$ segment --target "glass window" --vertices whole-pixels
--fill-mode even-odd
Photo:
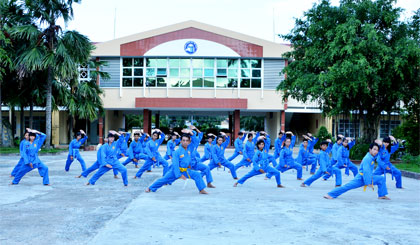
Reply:
[[[179,59],[169,59],[169,67],[179,67],[180,65]]]
[[[170,76],[173,77],[178,77],[179,75],[179,69],[177,68],[170,68]]]
[[[180,67],[187,68],[191,67],[190,66],[190,59],[180,59]]]
[[[184,68],[180,69],[181,71],[180,70],[180,75],[184,77],[189,77],[190,75],[190,69],[188,68],[189,69]]]
[[[227,69],[217,69],[217,76],[220,77],[226,77],[227,75]]]
[[[132,76],[132,69],[130,68],[124,68],[123,71],[123,76]]]
[[[239,65],[238,59],[229,59],[228,62],[228,68],[238,68],[238,63]]]
[[[217,80],[217,87],[221,88],[225,88],[229,86],[227,86],[228,84],[228,79],[226,78],[218,77]]]
[[[166,78],[167,74],[166,72],[167,72],[166,68],[157,68],[157,76],[165,76]]]
[[[147,78],[146,82],[146,86],[149,87],[155,87],[156,85],[156,78],[152,77],[154,78]]]
[[[237,78],[231,79],[233,78],[229,78],[228,83],[228,87],[237,88],[238,86],[238,80]]]
[[[214,78],[204,78],[204,87],[209,87],[213,88],[214,86]]]
[[[179,87],[181,82],[180,79],[181,78],[175,77],[177,78],[173,77],[175,78],[170,78],[169,83],[170,81],[170,86],[173,87]]]
[[[203,87],[203,79],[201,78],[196,78],[192,80],[194,81],[193,82],[192,86],[195,87]]]
[[[156,62],[156,66],[160,68],[166,68],[167,66],[167,59],[157,59]]]
[[[256,69],[252,70],[252,77],[261,77],[261,70],[254,70]]]
[[[143,69],[141,68],[135,68],[134,71],[134,76],[143,76]]]
[[[132,65],[132,58],[123,58],[123,66],[126,67],[131,67]]]
[[[157,80],[157,87],[166,87],[166,78],[160,77],[158,77]]]
[[[353,122],[353,120],[344,119],[340,119],[339,121],[338,130],[338,134],[342,134],[346,136],[347,137],[357,137],[359,134],[359,122]]]
[[[146,72],[146,76],[148,77],[152,77],[156,76],[156,72],[155,68],[147,68]]]
[[[259,58],[258,60],[254,59],[252,60],[250,60],[251,66],[253,68],[261,68],[261,61]]]
[[[181,78],[180,81],[180,87],[190,87],[190,82],[189,78]]]
[[[401,124],[399,120],[390,120],[392,121],[384,120],[380,120],[380,138],[384,138],[390,136],[388,135],[392,135],[392,130]]]
[[[217,59],[217,68],[227,68],[227,60],[225,59]]]
[[[250,86],[250,79],[241,79],[241,85],[240,83],[241,88],[249,88]]]
[[[203,59],[192,59],[192,64],[194,68],[203,68],[204,64]]]
[[[132,78],[123,78],[122,83],[123,83],[123,87],[132,87]]]
[[[144,59],[142,58],[134,58],[134,66],[137,67],[143,67],[144,63]]]
[[[207,77],[214,77],[214,69],[204,69],[204,76]]]
[[[143,87],[143,78],[134,78],[134,87]]]
[[[147,60],[146,58],[146,66],[149,67],[156,67],[156,59],[152,59],[148,58]]]
[[[229,69],[228,72],[228,76],[231,77],[238,77],[238,69]]]
[[[241,69],[241,77],[247,77],[245,78],[250,77],[250,70],[248,69]]]
[[[193,71],[193,77],[202,77],[203,75],[203,70],[201,69],[194,68]]]
[[[254,88],[261,88],[261,79],[252,79],[251,82],[251,87]]]
[[[207,68],[214,68],[214,61],[216,60],[212,59],[204,59],[204,67]]]
[[[250,60],[244,59],[242,59],[241,62],[241,68],[250,68],[251,67],[250,62]]]

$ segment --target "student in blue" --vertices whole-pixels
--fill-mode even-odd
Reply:
[[[251,165],[252,161],[255,151],[255,147],[257,139],[258,138],[254,138],[254,134],[251,132],[249,133],[248,134],[248,139],[244,147],[243,152],[243,158],[240,162],[235,165],[235,170],[243,166],[247,166]]]
[[[231,174],[234,179],[238,179],[237,177],[235,168],[233,164],[225,158],[224,154],[225,150],[229,143],[229,136],[226,136],[226,134],[222,132],[220,133],[222,134],[217,137],[217,144],[212,147],[212,157],[211,161],[208,166],[209,166],[210,170],[211,170],[217,167],[221,167],[222,165],[228,168],[231,172]]]
[[[174,132],[170,134],[171,138],[167,143],[167,149],[166,154],[164,158],[165,160],[169,160],[172,159],[172,154],[175,150],[175,147],[179,144],[181,140],[179,134],[176,132]]]
[[[358,188],[364,186],[364,190],[365,192],[367,187],[371,187],[374,191],[374,185],[378,186],[378,199],[391,200],[386,195],[388,194],[386,186],[386,182],[384,176],[374,175],[373,172],[375,162],[379,149],[379,145],[376,143],[372,143],[369,148],[369,151],[363,159],[360,165],[359,171],[355,178],[345,185],[334,189],[323,197],[327,199],[332,199],[336,198],[346,192],[350,190]]]
[[[240,179],[234,184],[234,187],[237,187],[238,184],[242,184],[248,179],[256,175],[258,175],[266,173],[270,173],[270,174],[275,176],[277,185],[277,187],[281,188],[285,188],[281,184],[280,176],[280,172],[274,168],[270,166],[269,167],[268,155],[269,154],[264,151],[264,146],[265,144],[263,139],[260,139],[257,143],[258,150],[257,151],[254,155],[252,160],[253,164],[253,169]]]
[[[122,136],[120,137],[119,138],[118,143],[120,144],[119,149],[120,147],[120,150],[118,154],[118,159],[123,158],[121,157],[125,157],[129,154],[127,154],[128,146],[128,141],[130,138],[131,134],[129,132],[119,131],[118,133]]]
[[[276,169],[280,171],[281,171],[281,173],[285,172],[291,169],[295,169],[297,172],[297,178],[298,180],[302,180],[302,165],[295,161],[293,157],[293,147],[295,143],[297,137],[290,133],[288,138],[287,136],[285,142],[284,140],[284,145],[281,151],[279,160],[279,164]]]
[[[374,175],[382,175],[382,173],[386,179],[386,173],[391,173],[392,178],[393,180],[395,176],[396,182],[396,188],[402,188],[402,182],[401,171],[396,168],[390,161],[391,154],[398,150],[399,146],[399,144],[393,136],[390,136],[383,139],[383,142],[380,148],[377,160],[378,164],[374,172]],[[391,144],[391,139],[392,141],[395,144]]]
[[[308,166],[311,166],[310,174],[311,172],[312,176],[315,172],[317,163],[316,158],[312,157],[309,156],[313,155],[310,153],[310,149],[312,144],[312,139],[305,135],[303,135],[304,139],[300,146],[298,156],[295,161],[300,164],[302,166],[306,166],[306,170],[308,170]]]
[[[340,134],[341,135],[338,135],[337,139],[332,148],[331,152],[332,154],[330,166],[335,166],[338,160],[337,157],[337,153],[339,148],[341,147],[344,136]],[[331,176],[331,174],[327,174],[323,176],[323,179],[326,180],[330,178]],[[340,172],[341,174],[341,171]]]
[[[278,134],[278,136],[275,141],[274,146],[275,149],[274,154],[274,158],[276,159],[280,157],[280,154],[283,143],[286,138],[286,134],[282,131],[281,130]]]
[[[24,164],[24,160],[25,144],[29,142],[29,128],[27,128],[24,134],[24,138],[23,139],[20,143],[19,150],[20,148],[20,157],[19,161],[15,166],[10,175],[10,177],[14,177],[18,172],[20,169]],[[37,137],[38,139],[38,136]]]
[[[147,134],[142,134],[141,138],[140,136],[140,132],[134,132],[134,139],[131,143],[127,152],[128,156],[126,160],[122,163],[125,166],[132,161],[135,166],[137,169],[140,159],[147,159],[147,155],[143,153],[143,145],[142,143]]]
[[[318,159],[318,155],[314,153],[313,154],[314,147],[318,141],[319,139],[315,137],[310,133],[307,133],[308,138],[309,136],[310,141],[308,141],[308,145],[309,153],[308,159],[312,161],[315,161],[315,166]],[[315,174],[311,172],[310,174],[312,175]]]
[[[226,160],[231,161],[233,160],[238,156],[243,154],[243,142],[247,134],[241,131],[238,133],[238,137],[236,138],[234,142],[235,150],[233,155]]]
[[[340,169],[345,168],[345,174],[348,175],[350,170],[352,171],[354,177],[358,174],[358,170],[357,166],[350,161],[349,156],[350,149],[355,145],[355,140],[351,140],[350,138],[344,138],[342,142],[342,146],[338,149],[337,154],[337,162],[335,166]]]
[[[102,151],[106,148],[101,146],[100,146],[98,150],[97,151],[97,161],[96,161],[88,168],[84,171],[78,176],[75,177],[77,178],[81,178],[82,176],[86,178],[90,173],[98,169],[103,165],[101,161],[101,157]],[[114,178],[118,178],[118,171],[115,169],[113,169],[114,174]],[[108,142],[108,138],[104,139],[104,144],[107,144]]]
[[[134,177],[134,179],[139,178],[141,178],[142,174],[151,167],[154,163],[159,164],[159,163],[163,165],[163,175],[165,175],[168,170],[168,163],[167,161],[163,159],[158,150],[160,146],[165,138],[165,134],[158,129],[154,129],[156,130],[152,133],[152,138],[146,145],[145,152],[148,156],[145,163],[143,165],[139,170]]]
[[[121,144],[115,141],[115,136],[122,136],[115,131],[111,130],[108,135],[108,143],[100,147],[104,149],[102,149],[101,154],[101,158],[100,163],[101,165],[96,173],[92,177],[86,185],[94,185],[99,178],[104,174],[110,170],[114,169],[121,173],[122,178],[124,186],[128,185],[127,173],[127,169],[118,161],[119,148]]]
[[[180,178],[184,180],[191,179],[195,181],[197,189],[198,189],[200,194],[209,194],[204,190],[205,186],[204,182],[200,173],[191,169],[191,152],[188,147],[191,142],[190,134],[183,134],[181,140],[181,146],[173,153],[172,158],[172,163],[169,171],[166,172],[164,176],[156,181],[149,187],[144,191],[148,193],[151,192],[155,192],[165,184],[169,184]]]
[[[216,141],[215,140],[216,136],[210,133],[209,132],[207,142],[204,147],[204,154],[202,158],[200,160],[201,163],[206,162],[204,161],[210,160],[211,162],[211,149],[214,144],[215,146]]]
[[[315,180],[319,179],[323,175],[328,173],[328,167],[330,162],[329,155],[328,155],[332,148],[331,140],[329,139],[326,141],[321,142],[320,147],[321,149],[318,158],[318,160],[320,167],[316,172],[316,173],[302,183],[301,186],[302,187],[310,186]]]
[[[41,176],[43,176],[43,185],[50,185],[49,178],[48,167],[38,158],[38,153],[46,138],[46,135],[35,130],[29,130],[29,141],[23,145],[23,149],[24,153],[23,156],[24,160],[24,164],[20,168],[20,169],[13,180],[11,184],[13,185],[17,185],[25,174],[31,171],[36,168],[37,168]],[[39,135],[39,137],[36,136]]]
[[[269,162],[271,162],[273,167],[276,167],[278,165],[274,156],[274,155],[269,154],[270,146],[271,146],[271,142],[270,135],[264,131],[262,131],[257,133],[256,137],[258,140],[260,136],[262,136],[264,140],[265,146],[265,150],[268,155]]]
[[[71,165],[75,158],[76,159],[80,162],[82,170],[82,171],[86,171],[86,166],[85,162],[81,156],[79,150],[80,148],[88,138],[83,130],[80,130],[80,131],[76,133],[76,138],[72,140],[70,144],[69,145],[69,152],[66,163],[65,167],[65,171],[68,172]]]

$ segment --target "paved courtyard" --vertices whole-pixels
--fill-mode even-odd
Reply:
[[[156,168],[150,173],[145,173],[141,179],[131,179],[137,170],[132,164],[128,165],[129,187],[124,187],[121,179],[114,179],[111,171],[105,175],[93,186],[85,186],[87,179],[79,179],[73,178],[82,171],[78,162],[73,163],[68,174],[64,170],[66,153],[54,156],[40,156],[41,160],[49,166],[51,186],[42,186],[42,180],[36,170],[24,177],[18,186],[8,186],[11,181],[9,174],[18,160],[18,156],[0,156],[0,244],[218,244],[380,244],[420,244],[420,181],[403,177],[403,190],[396,189],[391,177],[387,176],[387,183],[390,201],[377,200],[376,191],[359,189],[351,191],[334,200],[326,200],[321,197],[334,187],[334,179],[314,182],[311,187],[301,188],[295,171],[289,171],[281,175],[282,184],[287,187],[283,189],[276,188],[275,180],[265,180],[263,175],[254,177],[236,188],[230,174],[222,169],[212,171],[215,189],[207,189],[210,195],[199,195],[193,180],[179,180],[170,186],[166,186],[154,193],[144,193],[145,188],[161,176],[162,168]],[[96,160],[96,152],[81,152],[88,167]],[[239,178],[247,173],[251,168],[242,168],[238,170]],[[343,175],[343,184],[349,181],[353,178]],[[304,179],[309,177],[309,172],[304,171]],[[228,148],[226,156],[234,152]],[[239,157],[232,162],[241,161]]]

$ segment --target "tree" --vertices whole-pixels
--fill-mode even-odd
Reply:
[[[30,71],[47,70],[46,91],[46,147],[50,149],[51,133],[51,124],[53,80],[60,81],[72,79],[78,75],[78,65],[89,60],[90,54],[94,47],[87,37],[75,31],[62,31],[61,27],[56,22],[62,18],[66,24],[72,18],[73,14],[72,4],[80,2],[80,0],[38,0],[36,1],[26,0],[22,5],[33,18],[36,24],[19,26],[14,28],[13,35],[18,38],[23,38],[29,40],[32,45],[21,55],[17,61],[18,65],[26,66]]]
[[[419,71],[420,63],[419,42],[413,38],[414,25],[407,21],[399,21],[401,9],[393,7],[395,0],[342,0],[339,7],[331,6],[329,0],[323,0],[305,13],[303,18],[296,20],[294,29],[289,34],[281,36],[290,41],[294,50],[284,55],[292,61],[283,71],[288,76],[276,89],[284,91],[283,99],[290,97],[303,102],[310,101],[316,101],[325,115],[330,116],[355,112],[363,116],[363,136],[366,142],[370,142],[377,138],[377,133],[381,112],[385,111],[389,112],[399,109],[399,101],[412,101],[405,98],[409,89],[417,86],[420,82]],[[414,23],[419,14],[418,10],[411,20]]]

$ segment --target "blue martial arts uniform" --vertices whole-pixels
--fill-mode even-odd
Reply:
[[[108,164],[112,166],[112,169],[114,169],[121,173],[122,179],[125,186],[128,186],[127,171],[126,167],[121,164],[118,160],[118,158],[120,143],[114,141],[112,144],[105,144],[100,148],[104,148],[101,152],[101,159],[100,163],[101,165],[98,170],[92,177],[89,181],[89,183],[93,186],[100,177],[111,169],[106,166]]]
[[[85,162],[81,156],[79,150],[82,144],[86,141],[88,137],[85,134],[83,138],[82,138],[78,141],[77,139],[73,139],[69,145],[69,152],[66,163],[65,167],[65,171],[69,171],[70,166],[75,159],[76,159],[80,162],[82,170],[83,171],[87,170],[86,169],[86,165]],[[73,160],[71,160],[71,157],[73,157]]]
[[[169,168],[168,167],[168,162],[162,158],[162,157],[158,151],[159,147],[162,143],[165,137],[165,133],[161,133],[160,138],[155,140],[155,141],[151,140],[150,139],[146,145],[145,152],[146,153],[148,157],[143,165],[136,174],[136,177],[139,178],[141,177],[143,173],[147,170],[155,163],[159,164],[159,163],[163,165],[163,175],[165,175]],[[152,161],[154,156],[156,161]]]
[[[267,133],[266,135],[266,139],[264,140],[265,144],[264,148],[266,153],[268,154],[268,158],[269,162],[271,162],[273,167],[276,167],[278,165],[276,161],[276,157],[275,159],[274,155],[269,154],[269,152],[271,144],[271,140],[269,135]],[[259,134],[260,133],[257,133],[257,137]],[[294,146],[294,143],[293,144]]]
[[[102,152],[105,148],[101,146],[98,150],[97,153],[97,161],[94,162],[91,166],[81,173],[81,176],[85,177],[85,178],[92,172],[98,169],[103,165],[101,161],[101,156]],[[113,169],[114,176],[115,175],[119,174],[117,173],[119,172],[115,169]]]
[[[345,146],[344,148],[344,145],[340,146],[337,152],[337,162],[335,166],[340,169],[345,168],[345,174],[348,175],[350,170],[352,171],[354,177],[357,175],[358,171],[358,169],[356,165],[350,161],[349,156],[350,149],[355,145],[355,141],[353,141],[348,144],[348,150]]]
[[[199,191],[204,190],[205,186],[204,182],[200,173],[191,169],[191,153],[189,149],[184,149],[181,145],[173,154],[172,163],[169,171],[166,172],[163,177],[154,182],[149,188],[150,190],[154,192],[161,187],[166,184],[170,184],[172,183],[183,175],[184,176],[189,179],[194,179],[196,186]]]
[[[255,138],[251,141],[248,140],[245,145],[243,152],[243,158],[240,162],[235,165],[235,170],[243,166],[247,166],[247,167],[251,165],[253,157],[255,153],[255,146],[257,138]],[[249,159],[250,161],[247,160]]]
[[[19,161],[15,166],[10,175],[13,177],[20,171],[21,167],[25,164],[24,162],[25,146],[26,143],[28,143],[30,142],[25,139],[20,142],[19,150],[20,148],[20,157]],[[39,135],[37,133],[36,138],[37,139],[39,139]],[[38,171],[41,176],[41,173],[39,169],[38,170]]]
[[[299,149],[298,157],[296,158],[296,162],[300,164],[302,166],[306,166],[306,170],[308,170],[308,166],[312,166],[311,167],[310,173],[313,174],[315,173],[317,161],[316,157],[312,157],[310,156],[314,153],[310,153],[310,144],[308,141],[308,144],[306,148],[306,150],[302,142]]]
[[[191,169],[196,170],[201,172],[201,176],[203,177],[205,176],[208,184],[213,182],[213,180],[211,172],[209,166],[205,165],[206,164],[201,163],[200,157],[197,151],[195,150],[194,150],[191,155]]]
[[[277,137],[274,144],[275,149],[274,154],[275,159],[279,158],[280,156],[281,149],[284,141],[286,138],[286,134],[282,134],[284,135],[280,138]]]
[[[212,157],[211,161],[208,165],[211,171],[213,169],[220,166],[217,164],[219,163],[223,166],[227,167],[231,172],[233,178],[236,179],[237,177],[235,168],[233,164],[225,158],[224,153],[226,148],[229,143],[229,137],[227,137],[225,141],[220,146],[216,144],[212,148]]]
[[[132,162],[137,166],[139,162],[137,162],[141,159],[147,159],[147,155],[143,153],[143,142],[146,135],[144,133],[139,139],[138,141],[133,140],[130,145],[128,151],[127,150],[128,158],[122,163],[125,167],[128,163]],[[135,158],[137,161],[136,163],[134,160]]]
[[[23,176],[37,167],[40,174],[43,178],[43,184],[48,186],[49,182],[49,178],[48,167],[38,158],[38,153],[46,138],[45,134],[41,133],[39,137],[37,137],[32,143],[28,142],[24,143],[23,148],[23,152],[24,164],[20,168],[20,170],[16,173],[15,177],[12,182],[14,184],[18,184]],[[33,168],[29,167],[32,162]]]
[[[263,174],[258,170],[262,170],[261,169],[266,173],[270,173],[270,175],[274,175],[275,176],[277,185],[281,185],[280,174],[280,172],[276,169],[270,166],[269,165],[268,155],[269,154],[264,151],[260,151],[258,150],[254,155],[252,160],[253,164],[253,169],[240,179],[238,181],[239,184],[243,184],[246,180],[256,175],[258,175]]]
[[[117,157],[119,159],[123,157],[122,153],[123,154],[125,155],[123,156],[127,156],[128,145],[128,141],[131,135],[130,133],[125,133],[125,136],[123,135],[120,136],[117,142],[120,144],[119,149],[119,151]]]
[[[395,176],[396,182],[396,188],[402,188],[402,182],[401,171],[396,168],[390,161],[391,154],[398,150],[399,146],[398,142],[396,145],[392,145],[391,147],[391,151],[389,153],[387,149],[386,150],[384,144],[381,148],[378,154],[377,160],[378,164],[374,172],[374,175],[381,175],[383,174],[386,180],[386,173],[391,173],[392,178],[393,180]],[[389,168],[388,170],[385,168]]]
[[[339,149],[342,145],[343,144],[338,144],[336,141],[333,146],[331,151],[332,155],[329,166],[334,167],[336,164],[338,160],[337,154]],[[324,180],[326,180],[330,178],[332,172],[327,170],[330,174],[326,174],[323,176]]]
[[[172,154],[175,150],[175,147],[180,143],[181,139],[182,138],[177,138],[179,139],[174,140],[176,141],[172,140],[172,139],[167,142],[167,150],[164,158],[165,160],[169,160],[171,155],[172,158]]]
[[[368,152],[363,159],[360,166],[359,172],[354,179],[345,185],[341,187],[336,188],[327,194],[334,198],[336,198],[349,190],[358,188],[364,186],[370,185],[370,184],[378,186],[378,197],[382,197],[388,194],[386,186],[385,178],[383,176],[375,175],[373,173],[374,165],[376,156],[375,158]]]
[[[216,139],[215,141],[214,139],[210,145],[209,142],[206,143],[204,147],[204,154],[202,158],[200,160],[201,164],[202,163],[206,161],[209,160],[211,161],[211,151],[212,145],[213,147],[216,143]]]
[[[296,138],[296,136],[292,136],[291,141],[291,143],[288,148],[285,146],[283,146],[282,150],[281,150],[279,159],[279,163],[276,167],[276,169],[280,171],[282,173],[291,169],[293,169],[297,170],[297,177],[298,179],[302,178],[302,166],[293,159],[293,148],[295,144]],[[272,175],[269,173],[267,173],[266,177],[271,179]]]
[[[236,138],[234,142],[235,150],[233,155],[226,160],[231,161],[234,159],[239,155],[241,154],[240,151],[243,155],[243,142],[247,134],[245,132],[243,136],[244,137],[240,137]]]

